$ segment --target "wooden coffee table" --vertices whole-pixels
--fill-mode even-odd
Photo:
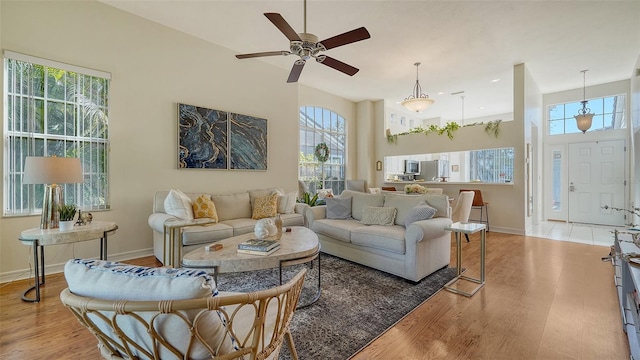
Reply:
[[[206,245],[184,255],[182,259],[182,267],[211,270],[216,282],[218,274],[279,268],[280,285],[282,282],[282,267],[312,262],[316,258],[318,262],[318,277],[317,292],[314,298],[307,304],[299,307],[305,307],[317,301],[321,295],[320,246],[317,235],[307,227],[293,226],[290,232],[283,232],[280,242],[280,248],[272,254],[266,256],[245,254],[236,252],[239,243],[255,238],[253,232],[221,240],[214,243],[223,245],[223,249],[216,251],[207,251]]]

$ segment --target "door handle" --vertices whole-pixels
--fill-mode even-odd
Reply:
[[[575,190],[575,185],[574,187],[573,183],[570,183],[569,190],[570,192],[574,192]]]

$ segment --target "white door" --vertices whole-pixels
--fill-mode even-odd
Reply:
[[[625,144],[624,140],[601,141],[569,144],[569,154],[568,158],[569,168],[568,176],[569,184],[568,211],[568,221],[575,222],[608,225],[624,225],[624,212],[603,209],[604,206],[621,208],[625,207],[624,195],[626,186],[624,160]]]

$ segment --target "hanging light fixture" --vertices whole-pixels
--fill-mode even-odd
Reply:
[[[588,102],[586,99],[586,72],[589,70],[582,70],[583,76],[583,101],[581,101],[582,105],[582,109],[578,109],[578,115],[574,116],[576,120],[578,129],[585,133],[591,127],[594,114],[590,113],[590,109],[586,107]]]
[[[421,87],[419,83],[418,76],[418,68],[421,63],[417,61],[414,65],[416,66],[416,82],[413,90],[413,94],[407,97],[402,103],[404,107],[412,111],[419,112],[425,109],[435,102],[434,100],[429,98],[428,95],[422,93]]]

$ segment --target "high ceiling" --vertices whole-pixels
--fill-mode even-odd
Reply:
[[[640,53],[640,1],[533,1],[529,0],[493,1],[405,1],[309,0],[307,4],[307,31],[323,39],[363,26],[371,33],[371,39],[328,50],[325,54],[361,69],[353,78],[315,62],[308,62],[300,78],[300,83],[355,101],[384,99],[402,111],[401,106],[396,104],[412,93],[416,75],[414,63],[421,62],[419,78],[423,91],[437,102],[418,116],[423,119],[439,117],[444,121],[459,120],[462,115],[462,99],[455,92],[464,91],[464,117],[469,118],[512,112],[513,65],[524,62],[543,93],[548,93],[583,87],[581,70],[587,69],[587,86],[630,78]],[[289,41],[262,13],[279,12],[297,32],[304,32],[303,0],[275,1],[222,1],[218,0],[134,1],[102,0],[107,4],[230,49],[236,54],[288,49]],[[267,58],[236,60],[249,69],[255,61],[264,61],[286,70],[281,78],[284,84],[295,59],[292,55]]]

